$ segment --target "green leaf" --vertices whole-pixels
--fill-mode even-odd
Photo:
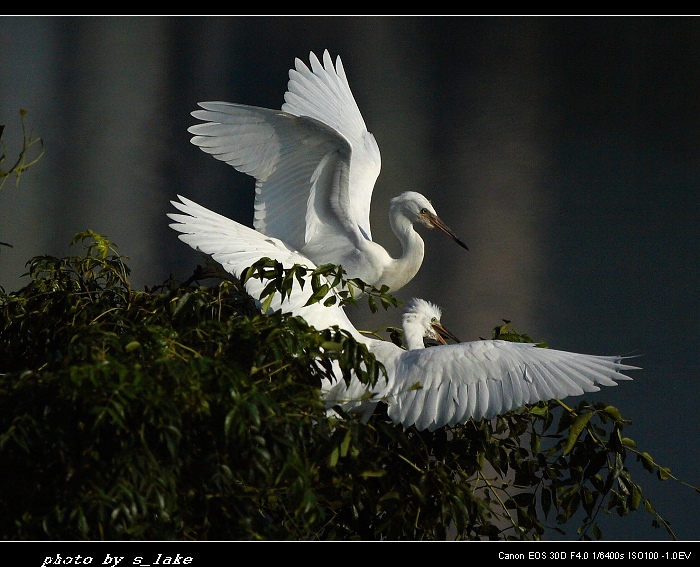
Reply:
[[[331,468],[335,468],[336,465],[338,461],[340,454],[340,448],[338,447],[334,447],[330,454],[328,458],[328,466]]]
[[[593,415],[592,411],[578,415],[570,427],[566,443],[563,450],[563,455],[567,455],[573,448],[580,435],[590,420]]]
[[[351,443],[352,437],[351,431],[349,430],[348,430],[344,438],[340,448],[340,454],[342,457],[346,457]]]
[[[664,481],[668,480],[673,477],[672,476],[671,470],[667,467],[659,466],[658,469],[658,473],[660,480]]]
[[[616,407],[609,405],[602,410],[604,414],[610,416],[613,420],[617,422],[621,421],[621,415],[619,411]]]
[[[327,284],[324,284],[319,287],[314,292],[308,300],[305,305],[307,306],[316,303],[325,297],[328,293],[330,288]]]
[[[655,464],[653,459],[650,454],[646,452],[643,452],[639,454],[642,464],[647,471],[653,472],[655,468]]]

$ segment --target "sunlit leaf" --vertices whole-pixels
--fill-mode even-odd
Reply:
[[[572,425],[570,426],[566,444],[563,450],[563,454],[566,455],[571,451],[578,439],[582,431],[583,431],[593,415],[593,412],[587,412],[577,416]]]

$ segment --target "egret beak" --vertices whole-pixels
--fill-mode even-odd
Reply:
[[[457,343],[462,342],[453,334],[439,323],[431,323],[431,326],[435,332],[437,339],[441,344],[446,345],[448,344],[446,339],[450,339]]]
[[[468,251],[468,247],[464,243],[451,229],[444,224],[440,218],[431,214],[427,213],[423,213],[423,218],[425,219],[427,226],[437,228],[454,240],[456,243]]]

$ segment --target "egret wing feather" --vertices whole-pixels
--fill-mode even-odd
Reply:
[[[323,54],[323,65],[314,53],[310,53],[311,70],[301,59],[295,59],[295,69],[289,70],[289,81],[282,110],[297,116],[308,116],[326,124],[337,131],[348,141],[352,148],[352,157],[349,182],[351,189],[349,203],[350,215],[368,240],[372,239],[370,223],[370,208],[373,189],[381,168],[381,160],[379,148],[375,138],[368,130],[351,90],[340,57],[337,57],[335,67],[327,49]]]
[[[295,58],[295,68],[289,71],[288,89],[284,96],[285,102],[282,106],[283,111],[299,116],[309,116],[329,125],[353,142],[359,140],[367,130],[366,125],[350,88],[340,57],[336,57],[335,67],[328,50],[323,52],[323,65],[312,51],[309,55],[311,69],[299,58]]]
[[[426,427],[432,429],[460,422],[467,418],[490,418],[529,403],[552,399],[559,399],[599,390],[599,385],[614,385],[620,380],[631,380],[621,372],[638,368],[624,363],[617,357],[604,357],[540,348],[533,344],[496,341],[477,341],[409,351],[399,357],[388,397],[397,401],[388,410],[390,418],[406,426]],[[423,389],[408,390],[416,382],[423,384]],[[458,382],[461,387],[445,386],[445,382]],[[427,365],[432,369],[428,377],[425,372]],[[436,387],[441,381],[444,387]]]

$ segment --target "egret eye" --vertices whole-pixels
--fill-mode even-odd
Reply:
[[[420,213],[425,215],[429,214],[429,212],[427,208],[422,208],[420,212]]]

